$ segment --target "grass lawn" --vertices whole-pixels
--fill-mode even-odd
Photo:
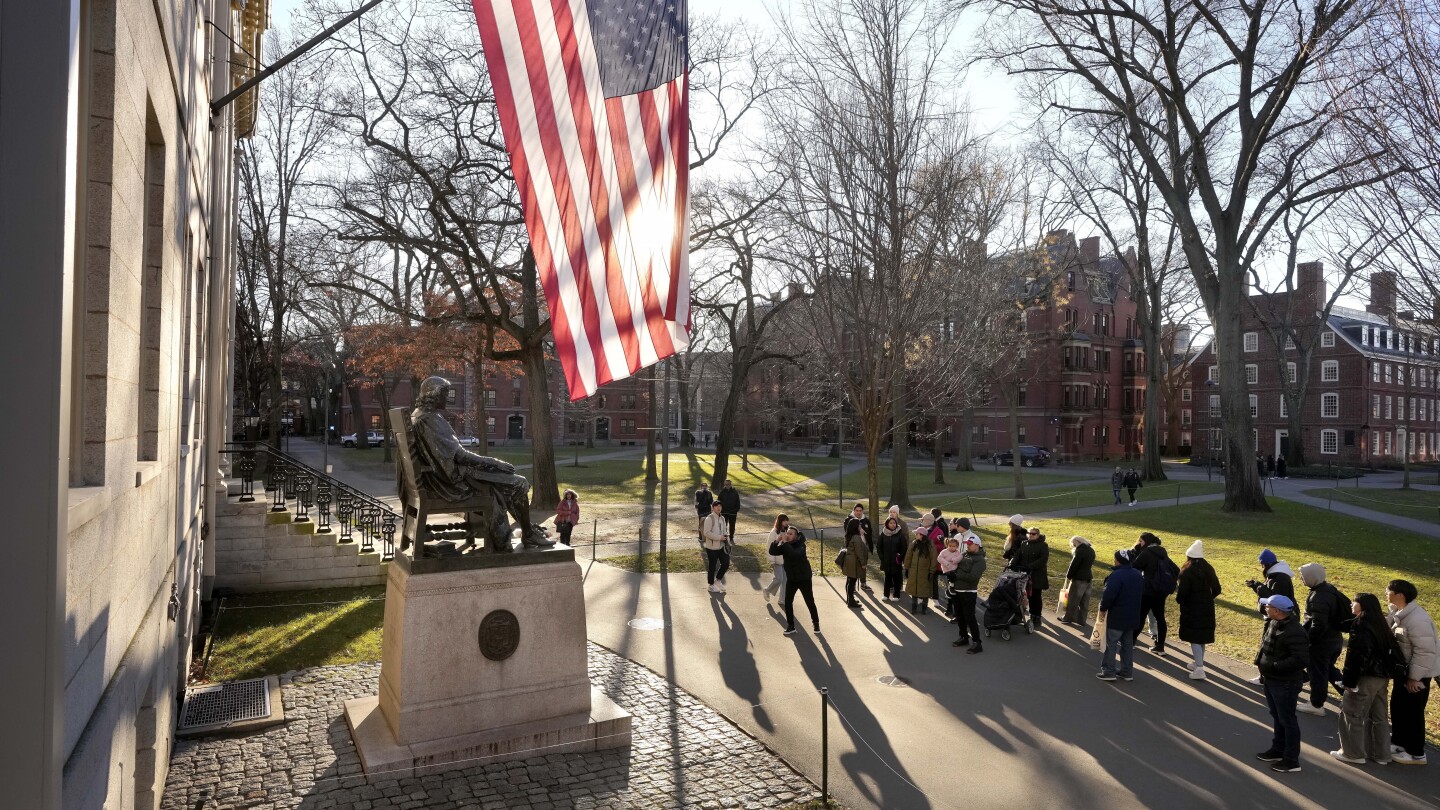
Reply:
[[[1000,472],[981,467],[969,472],[957,472],[949,465],[945,471],[945,484],[934,483],[933,465],[927,460],[911,460],[907,476],[912,497],[996,489],[1013,489],[1013,473],[1010,468],[1002,468]],[[1065,474],[1049,473],[1026,469],[1023,476],[1027,486],[1074,482],[1077,486],[1094,485],[1093,481]],[[863,492],[867,485],[866,474],[863,468],[845,473],[845,496],[847,500],[863,499]],[[835,481],[831,479],[822,484],[806,489],[802,497],[808,501],[838,501],[840,493]],[[878,474],[878,489],[884,501],[891,491],[892,477],[889,462],[884,460]],[[827,470],[832,472],[837,468],[833,460]]]
[[[646,493],[644,456],[631,459],[612,459],[586,463],[583,458],[579,467],[560,462],[557,468],[561,489],[574,488],[583,502],[599,503],[642,500]],[[741,469],[738,458],[732,456],[728,471],[729,476],[742,495],[760,493],[799,482],[835,468],[818,458],[813,460],[783,457],[776,459],[752,453],[748,471]],[[688,451],[670,453],[669,476],[671,496],[688,503],[703,479],[708,483],[713,472],[713,453]]]
[[[1307,490],[1303,494],[1319,498],[1331,499],[1372,510],[1420,520],[1433,521],[1440,520],[1440,492],[1421,490],[1359,489],[1340,487],[1327,487]]]
[[[217,624],[206,678],[213,682],[259,677],[307,667],[373,661],[380,659],[385,586],[353,588],[317,589],[245,595],[227,599]]]
[[[1079,508],[1114,505],[1113,492],[1107,483],[1102,486],[1093,481],[1076,481],[1073,487],[1062,486],[1036,490],[1026,499],[1005,498],[994,495],[972,496],[956,500],[949,511],[964,512],[971,509],[975,515],[1002,515],[1058,512]],[[1182,498],[1223,493],[1225,486],[1221,483],[1178,481],[1153,483],[1138,490],[1135,496],[1138,502],[1174,501],[1177,495]],[[1127,492],[1121,490],[1122,501],[1128,498]]]

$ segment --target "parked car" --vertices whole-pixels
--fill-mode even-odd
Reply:
[[[369,446],[380,446],[384,441],[384,437],[383,433],[376,431],[367,431],[366,436],[366,440]],[[356,447],[358,443],[358,432],[341,436],[342,447],[350,448]]]
[[[1044,466],[1049,463],[1050,455],[1046,450],[1032,445],[1021,445],[1020,450],[1022,466],[1031,467]],[[1001,466],[1011,466],[1013,462],[1013,451],[1008,449],[996,453],[995,457]]]
[[[457,438],[462,447],[477,447],[481,443],[477,436],[470,435],[462,435]]]

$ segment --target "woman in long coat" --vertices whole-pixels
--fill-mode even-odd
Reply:
[[[1182,641],[1190,643],[1193,661],[1189,666],[1191,679],[1202,680],[1206,678],[1204,667],[1205,646],[1214,642],[1216,626],[1215,601],[1222,589],[1214,568],[1203,557],[1203,542],[1198,540],[1186,550],[1186,559],[1177,578],[1176,599],[1180,611],[1179,636]]]
[[[883,597],[884,601],[899,601],[903,577],[903,559],[909,540],[909,534],[905,531],[904,522],[893,516],[887,519],[880,532],[877,544],[877,551],[880,556],[879,564],[884,576],[884,588]]]
[[[905,592],[912,597],[911,614],[928,613],[928,601],[933,595],[933,573],[936,566],[936,552],[932,541],[923,531],[917,529],[915,537],[905,555],[904,561],[905,577]]]
[[[847,606],[856,609],[862,608],[856,596],[856,589],[859,579],[863,576],[867,566],[870,552],[864,534],[856,533],[847,536],[845,548],[846,552],[841,571],[846,575],[846,590]]]

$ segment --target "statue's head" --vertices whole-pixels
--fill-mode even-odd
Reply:
[[[438,376],[429,376],[421,383],[418,396],[416,400],[416,407],[438,410],[444,409],[448,401],[449,393],[452,386],[449,380]]]

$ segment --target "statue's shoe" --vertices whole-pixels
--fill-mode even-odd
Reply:
[[[544,532],[538,531],[522,533],[522,543],[525,547],[548,548],[556,545],[556,541],[547,537]]]

